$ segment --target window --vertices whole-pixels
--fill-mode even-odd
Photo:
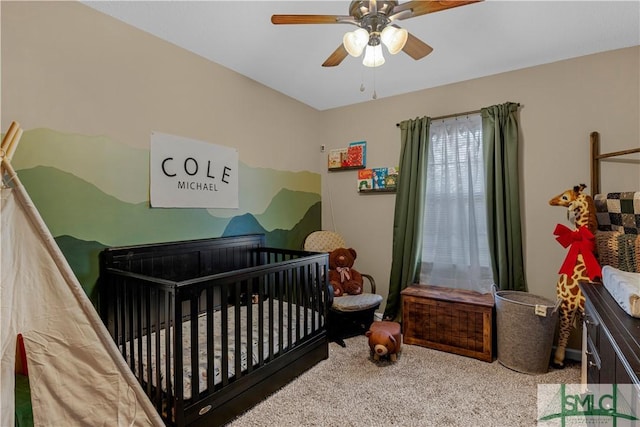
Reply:
[[[487,234],[485,186],[482,144],[482,122],[479,114],[433,121],[430,127],[425,204],[425,211],[423,221],[423,242],[421,276],[421,283],[486,292],[490,292],[493,285],[493,279]]]

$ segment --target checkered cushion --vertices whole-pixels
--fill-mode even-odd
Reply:
[[[596,213],[598,224],[598,229],[602,231],[618,231],[627,234],[640,234],[640,192],[622,192],[618,193],[597,194],[594,198],[596,209]]]

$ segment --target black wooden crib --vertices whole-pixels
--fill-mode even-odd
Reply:
[[[100,261],[100,313],[124,358],[166,423],[171,426],[202,425],[212,426],[225,424],[328,356],[326,319],[331,300],[327,282],[328,255],[265,247],[264,235],[250,235],[112,248],[102,251]]]

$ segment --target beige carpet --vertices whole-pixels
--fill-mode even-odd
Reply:
[[[508,369],[498,362],[488,363],[465,357],[416,346],[403,345],[401,357],[394,363],[387,361],[374,362],[370,357],[366,337],[349,338],[345,349],[331,342],[329,359],[322,362],[230,424],[234,427],[259,426],[479,426],[535,426],[537,417],[537,384],[574,384],[580,381],[580,364],[569,362],[564,370],[552,370],[542,375],[527,375]]]

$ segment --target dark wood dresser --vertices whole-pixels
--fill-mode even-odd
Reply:
[[[620,390],[621,395],[617,398],[619,403],[623,397],[626,404],[619,407],[627,407],[636,417],[640,417],[640,319],[634,318],[629,315],[621,308],[603,285],[590,283],[581,283],[581,288],[586,300],[583,328],[583,337],[582,380],[588,390],[592,391],[599,385],[618,385],[631,384],[631,386],[617,386]]]
[[[599,284],[584,283],[580,285],[586,300],[584,326],[585,339],[583,341],[586,365],[582,367],[586,375],[586,381],[590,384],[639,384],[640,370],[640,320],[630,316],[619,306],[603,285]]]

